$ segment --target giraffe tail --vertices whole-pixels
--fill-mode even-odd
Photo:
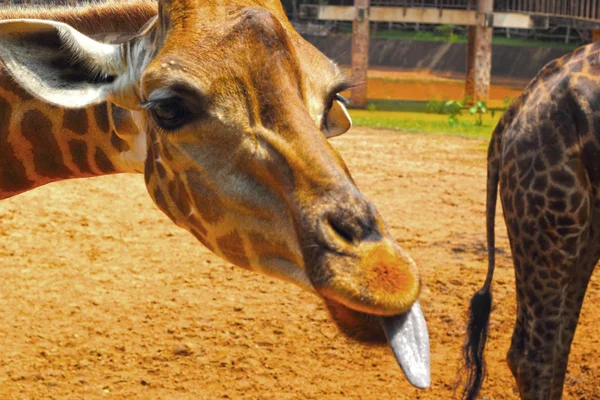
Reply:
[[[466,342],[462,349],[464,364],[462,371],[464,386],[462,398],[468,400],[475,400],[480,390],[486,373],[486,366],[484,356],[484,349],[487,337],[492,300],[491,287],[495,264],[495,244],[494,229],[499,178],[500,150],[501,135],[514,114],[514,107],[510,107],[493,132],[488,151],[486,218],[488,261],[488,269],[485,283],[481,289],[471,298]]]

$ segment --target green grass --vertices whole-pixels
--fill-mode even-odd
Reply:
[[[460,34],[450,36],[441,34],[434,32],[427,32],[423,31],[417,32],[411,32],[388,30],[382,27],[382,29],[378,30],[374,36],[375,37],[387,38],[405,40],[435,41],[461,43],[467,43],[466,35]],[[545,41],[539,41],[527,39],[515,38],[507,38],[504,36],[494,36],[492,40],[493,44],[508,45],[512,46],[525,47],[558,48],[560,49],[573,50],[584,44],[579,42],[567,44],[563,42]],[[351,28],[345,28],[341,32],[351,33]]]
[[[475,117],[465,112],[458,116],[458,124],[451,126],[448,123],[448,115],[407,112],[391,111],[378,111],[358,110],[354,109],[349,111],[355,126],[360,126],[389,129],[412,133],[423,133],[458,136],[477,139],[489,139],[493,130],[501,116],[500,112],[495,113],[494,117],[488,114],[484,115],[483,120],[483,124],[480,126],[475,125]]]
[[[368,105],[374,107],[378,111],[398,111],[419,113],[423,113],[427,111],[427,101],[409,100],[401,100],[379,99],[368,99]]]
[[[467,38],[463,35],[455,35],[450,38],[446,36],[435,35],[433,32],[406,32],[382,30],[376,33],[375,37],[391,38],[396,39],[413,40],[434,41],[438,41],[460,43],[467,43]],[[582,45],[582,43],[574,43],[566,44],[562,42],[537,41],[528,39],[514,38],[508,38],[501,36],[494,36],[492,40],[492,44],[497,44],[524,47],[560,48],[561,49],[573,50]]]
[[[368,105],[369,107],[373,106],[376,111],[399,111],[413,113],[429,113],[427,106],[429,102],[420,100],[407,100],[385,99],[368,99]],[[501,107],[489,107],[488,108],[497,112],[502,112],[503,108]],[[495,103],[499,103],[499,101],[491,101]],[[468,114],[465,110],[465,116]]]

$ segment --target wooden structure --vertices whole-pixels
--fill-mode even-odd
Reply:
[[[360,84],[351,90],[351,100],[355,107],[365,108],[367,104],[367,83],[369,36],[370,25],[369,22],[369,6],[370,0],[355,0],[356,14],[353,23],[352,54],[351,53],[352,71],[353,80]]]
[[[353,90],[351,97],[354,104],[358,107],[366,107],[369,31],[369,22],[385,22],[462,25],[468,26],[468,38],[467,73],[465,87],[465,94],[467,101],[475,101],[488,98],[491,69],[491,41],[493,28],[512,28],[523,29],[546,28],[550,26],[562,26],[593,30],[594,41],[600,39],[600,0],[354,0],[354,6],[336,5],[332,4],[344,4],[344,0],[329,0],[330,5],[306,4],[300,5],[300,15],[305,18],[321,20],[353,21],[352,62],[353,76],[357,82],[364,83]],[[78,0],[3,0],[3,5],[13,5],[44,4],[55,5],[76,4]]]
[[[368,30],[363,30],[371,22],[384,22],[463,25],[468,27],[467,77],[465,90],[467,99],[474,101],[488,98],[491,69],[491,41],[493,28],[511,28],[524,29],[547,28],[551,26],[563,26],[572,28],[593,30],[594,38],[600,37],[600,0],[360,0],[355,0],[355,6],[302,4],[300,10],[300,15],[305,18],[321,20],[353,21],[353,42],[352,67],[355,79],[366,84],[366,71],[368,67]],[[366,106],[366,86],[353,91],[352,98],[357,107]]]
[[[468,27],[468,46],[466,67],[467,71],[465,83],[465,105],[469,106],[479,100],[487,100],[489,91],[491,76],[491,55],[493,28],[488,24],[487,17],[492,10],[493,4],[493,0],[477,0],[476,23]]]

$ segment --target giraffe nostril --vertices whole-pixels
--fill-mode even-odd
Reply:
[[[375,216],[370,208],[366,207],[363,209],[357,209],[341,207],[324,215],[322,222],[323,231],[324,235],[323,239],[332,245],[339,244],[344,245],[357,246],[363,241],[378,231]]]
[[[363,241],[378,240],[381,236],[378,214],[374,206],[359,193],[356,188],[351,188],[343,192],[335,192],[331,193],[314,206],[315,211],[314,218],[316,238],[325,251],[341,252],[353,251],[352,248],[358,248]]]
[[[330,215],[327,219],[328,226],[330,226],[334,233],[345,241],[350,244],[354,244],[357,237],[357,233],[353,227],[348,224],[344,223],[344,221],[339,219],[334,218]]]

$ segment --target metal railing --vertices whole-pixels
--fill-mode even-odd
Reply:
[[[377,6],[411,7],[428,8],[462,9],[475,9],[475,2],[472,0],[372,0],[370,5]]]
[[[587,19],[598,19],[600,16],[600,0],[496,0],[494,6],[495,10],[502,11],[530,13]]]
[[[591,20],[600,19],[600,0],[494,0],[494,11],[499,12],[513,12],[531,14],[540,14],[559,17],[565,17],[586,19]],[[452,9],[475,9],[476,5],[476,0],[372,0],[370,5],[375,6],[410,7]],[[335,4],[337,0],[328,1],[329,4]]]

